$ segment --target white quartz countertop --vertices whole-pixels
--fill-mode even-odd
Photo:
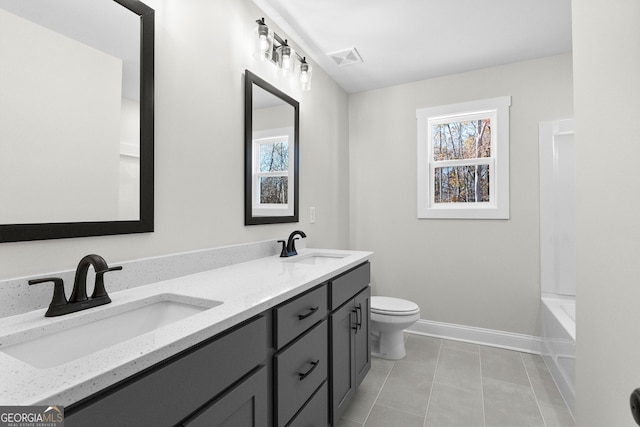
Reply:
[[[299,256],[290,258],[268,257],[109,294],[113,303],[58,317],[44,318],[45,309],[0,319],[0,405],[69,405],[122,380],[283,302],[317,285],[370,259],[373,252],[317,249],[308,248],[299,251]],[[51,368],[36,368],[3,352],[2,348],[12,343],[19,336],[28,339],[42,329],[82,322],[88,322],[99,317],[101,312],[159,294],[171,294],[185,297],[221,301],[220,305],[99,351]],[[340,256],[328,262],[313,264],[293,261],[318,252]],[[82,341],[84,336],[77,336],[78,341]],[[108,277],[105,281],[108,291]]]

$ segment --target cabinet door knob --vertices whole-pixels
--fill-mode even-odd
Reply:
[[[315,313],[319,308],[317,305],[316,307],[312,307],[309,312],[304,314],[298,315],[299,320],[301,320],[305,319]]]
[[[301,381],[303,380],[309,375],[313,372],[318,365],[320,361],[319,359],[314,362],[310,362],[312,366],[307,372],[301,373],[298,374]]]

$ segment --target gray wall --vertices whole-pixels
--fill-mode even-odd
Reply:
[[[629,394],[640,385],[640,282],[640,228],[638,224],[640,205],[638,194],[638,160],[640,156],[640,138],[636,129],[640,115],[640,2],[635,0],[595,1],[572,1],[573,17],[574,70],[575,98],[577,203],[576,208],[577,270],[577,426],[635,426],[629,408]],[[604,158],[614,160],[603,165]]]
[[[300,224],[244,226],[243,184],[244,134],[244,70],[248,69],[280,87],[286,84],[275,74],[275,67],[253,60],[251,32],[256,19],[264,15],[250,0],[183,0],[177,1],[147,0],[148,4],[156,10],[155,115],[156,153],[156,231],[150,234],[71,239],[5,244],[0,245],[0,280],[75,268],[82,255],[98,253],[114,264],[120,261],[246,242],[283,238],[296,228],[306,230],[308,246],[342,248],[348,247],[348,96],[318,66],[314,67],[312,91],[301,94],[282,87],[300,101],[300,206]],[[316,207],[317,224],[308,223],[310,205]]]
[[[433,79],[352,95],[349,100],[350,124],[350,189],[351,243],[353,248],[372,250],[376,254],[372,269],[373,293],[411,299],[420,306],[423,319],[538,336],[539,286],[538,128],[539,121],[572,117],[572,57],[567,54]],[[471,220],[417,219],[416,185],[416,108],[442,105],[511,94],[510,124],[510,220]]]

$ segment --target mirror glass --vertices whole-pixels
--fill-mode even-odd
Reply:
[[[0,151],[0,242],[153,231],[153,10],[137,0],[0,0]]]
[[[298,222],[298,145],[299,103],[292,98],[247,70],[245,74],[245,225],[293,222]]]

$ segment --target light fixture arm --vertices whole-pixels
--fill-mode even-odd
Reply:
[[[282,46],[288,46],[288,40],[284,39],[280,36],[274,31],[273,33],[274,39],[278,44],[274,43],[273,47],[274,51],[278,48]],[[261,18],[256,20],[256,22],[259,26],[263,26],[267,27],[266,23],[265,22],[264,17]],[[303,62],[304,58],[296,51],[294,51],[295,54],[299,61]]]

